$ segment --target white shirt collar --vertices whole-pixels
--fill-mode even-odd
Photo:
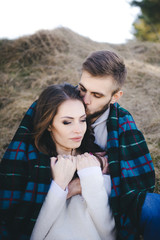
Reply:
[[[110,106],[99,118],[97,118],[95,122],[91,125],[93,129],[94,127],[95,129],[95,127],[103,122],[107,122],[106,121],[108,118],[110,110]]]

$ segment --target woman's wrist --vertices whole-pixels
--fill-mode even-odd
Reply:
[[[58,186],[64,190],[65,190],[68,184],[67,184],[62,181],[58,179],[54,179],[54,181]]]
[[[97,174],[102,175],[102,172],[100,166],[94,166],[85,168],[82,169],[77,171],[78,176],[81,178],[83,177],[94,176]]]
[[[56,196],[57,195],[60,196],[58,195],[68,194],[68,185],[65,190],[60,187],[53,179],[50,187],[50,188],[53,193],[53,191],[56,192]]]

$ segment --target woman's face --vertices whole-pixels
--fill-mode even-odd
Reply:
[[[86,131],[86,117],[85,110],[84,106],[82,102],[78,100],[67,100],[61,104],[58,109],[58,111],[53,120],[52,125],[50,125],[48,129],[51,133],[52,138],[55,143],[57,152],[59,154],[71,154],[72,149],[74,149],[78,148],[81,144],[81,142]]]

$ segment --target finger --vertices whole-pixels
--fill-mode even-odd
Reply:
[[[72,156],[72,161],[74,165],[75,169],[77,165],[77,158],[74,156]]]
[[[86,153],[85,151],[84,156],[89,157],[87,156],[91,156],[92,155],[87,152]]]
[[[51,162],[51,165],[54,166],[56,164],[57,160],[57,158],[56,157],[52,157],[50,158]]]
[[[87,155],[86,153],[86,156],[87,158],[92,160],[93,162],[93,160],[96,161],[97,161],[97,157],[92,154],[93,155],[89,154]]]
[[[106,154],[105,150],[104,152],[97,152],[95,153],[101,157],[104,157]]]
[[[67,197],[67,201],[70,197],[71,199],[71,195],[72,196],[70,192],[68,192]]]
[[[90,156],[91,161],[95,163],[97,165],[95,166],[100,166],[100,162],[98,158],[96,156],[92,155],[93,156]]]
[[[79,161],[82,159],[82,155],[77,155],[76,157],[78,162]]]
[[[71,161],[73,161],[73,156],[69,155],[66,157]]]
[[[76,166],[77,170],[79,170],[82,158],[81,155],[77,155],[76,158]]]
[[[64,159],[63,155],[59,155],[58,154],[57,159],[60,160]]]
[[[105,174],[107,174],[109,172],[108,165],[109,164],[106,164],[103,169],[102,173]]]

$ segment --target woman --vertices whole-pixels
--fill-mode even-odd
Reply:
[[[85,108],[77,90],[68,84],[57,86],[50,86],[43,92],[38,100],[34,124],[35,128],[35,143],[37,148],[47,154],[54,157],[51,158],[51,168],[53,179],[52,183],[41,210],[31,237],[32,240],[49,239],[65,240],[70,239],[90,239],[94,240],[103,239],[114,239],[114,234],[112,231],[114,227],[114,221],[112,217],[108,203],[108,195],[100,167],[100,163],[96,157],[85,151],[95,151],[99,149],[93,142],[93,138],[89,139],[89,131],[85,134],[87,126],[86,119]],[[73,196],[71,199],[67,199],[67,189],[68,185],[77,172],[80,179],[82,190],[82,195]],[[105,176],[106,184],[109,183],[109,176]]]
[[[108,203],[108,196],[110,192],[110,180],[108,175],[104,176],[105,182],[100,167],[100,163],[95,156],[88,153],[100,151],[99,147],[94,144],[94,139],[86,125],[86,121],[85,108],[77,90],[72,86],[68,84],[62,85],[53,85],[44,90],[35,104],[31,107],[22,121],[18,130],[14,137],[13,143],[9,148],[11,153],[9,157],[5,155],[1,164],[2,181],[1,194],[2,221],[3,235],[2,239],[29,239],[32,231],[31,239],[41,240],[42,239],[94,239],[114,239],[114,221],[112,217]],[[67,199],[68,185],[72,179],[79,176],[82,190],[82,195],[77,195]],[[34,118],[34,126],[32,127],[32,118],[35,107],[36,104],[36,112]],[[16,148],[19,151],[14,151],[16,143]]]

